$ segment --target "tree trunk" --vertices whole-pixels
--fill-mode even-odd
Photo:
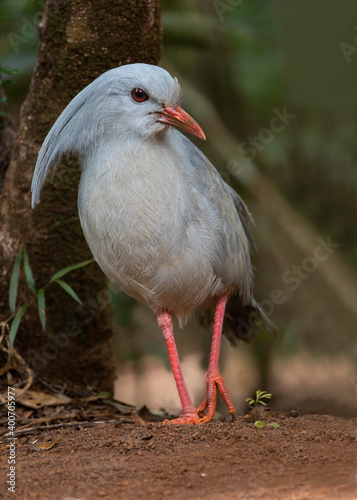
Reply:
[[[33,211],[30,207],[30,185],[38,151],[51,126],[64,108],[77,93],[103,72],[122,64],[140,62],[157,64],[161,46],[160,0],[65,0],[48,0],[39,28],[40,40],[39,56],[27,98],[21,110],[20,128],[1,189],[0,224],[0,257],[2,264],[0,291],[1,319],[9,317],[8,298],[9,282],[14,259],[20,245],[24,244],[28,253],[37,288],[42,287],[55,272],[66,266],[92,258],[82,233],[77,210],[77,192],[79,172],[75,158],[68,158],[52,183],[48,183],[44,190],[41,202]],[[88,386],[111,390],[114,376],[114,367],[111,338],[109,301],[105,277],[97,265],[94,263],[65,277],[85,304],[81,308],[55,284],[46,289],[46,306],[47,322],[46,333],[41,329],[36,304],[26,311],[15,341],[15,347],[38,378],[84,387]],[[30,298],[31,293],[24,285],[20,287],[19,306]]]

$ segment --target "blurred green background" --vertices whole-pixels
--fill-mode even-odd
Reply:
[[[335,0],[289,2],[281,0],[162,0],[164,40],[161,64],[180,80],[184,92],[183,107],[197,119],[206,133],[208,141],[197,143],[223,176],[241,195],[248,205],[256,221],[254,233],[258,249],[253,258],[256,274],[255,294],[279,329],[279,340],[272,339],[261,327],[254,344],[233,349],[224,342],[222,356],[223,371],[239,409],[244,410],[244,399],[258,388],[273,391],[275,407],[349,415],[357,415],[357,345],[356,336],[357,302],[357,240],[356,236],[357,162],[356,120],[357,102],[357,1]],[[128,393],[118,381],[118,396],[139,404],[148,397],[148,371],[162,373],[167,362],[164,342],[151,312],[117,292],[114,296],[116,345],[121,380],[127,380]],[[43,11],[43,3],[32,0],[8,0],[1,3],[0,66],[20,70],[19,74],[11,77],[12,83],[7,87],[8,97],[18,124],[19,111],[26,94],[35,62],[38,43],[36,27]],[[176,330],[179,349],[188,373],[201,373],[207,362],[211,336],[192,321],[184,331]],[[153,406],[176,406],[169,396],[151,400]],[[190,387],[199,400],[202,395],[204,382],[200,379],[199,387]]]

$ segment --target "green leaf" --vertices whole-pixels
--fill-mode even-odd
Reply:
[[[280,426],[281,425],[275,422],[271,422],[273,423],[269,423],[268,426],[275,427],[275,428],[279,428]]]
[[[24,268],[27,282],[30,289],[33,294],[36,295],[36,288],[35,283],[29,261],[29,258],[27,253],[25,249],[24,251]]]
[[[50,281],[51,282],[53,282],[60,278],[66,274],[71,271],[85,266],[95,261],[93,260],[95,259],[91,259],[87,261],[86,261],[76,264],[68,266],[57,272],[53,275]]]
[[[2,66],[0,66],[0,73],[7,74],[7,75],[18,74],[20,73],[20,71],[19,69],[11,68],[6,68]]]
[[[27,306],[25,305],[24,305],[20,307],[20,308],[16,314],[12,322],[10,331],[9,336],[9,357],[13,356],[12,355],[13,347],[16,335],[22,318],[26,310]]]
[[[112,400],[113,398],[113,397],[112,393],[111,393],[107,391],[103,391],[97,394],[97,398],[100,398]]]
[[[45,298],[45,293],[44,289],[40,289],[38,292],[38,308],[40,320],[44,331],[45,331],[46,325],[46,312],[45,307],[46,309]]]
[[[18,288],[19,278],[22,259],[23,253],[23,245],[21,245],[16,257],[12,272],[10,281],[9,298],[9,306],[11,313],[14,313],[16,309],[16,304]]]
[[[59,284],[71,297],[79,303],[82,304],[82,302],[72,287],[62,280],[56,279],[55,282]]]
[[[6,117],[7,115],[7,113],[3,111],[0,111],[0,117]]]
[[[256,428],[262,428],[266,425],[261,421],[255,421],[254,425],[255,425]]]

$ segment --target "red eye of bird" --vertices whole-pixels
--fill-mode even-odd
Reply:
[[[139,88],[136,88],[132,90],[131,95],[133,99],[137,102],[143,102],[149,99],[148,94],[147,96],[146,92]]]

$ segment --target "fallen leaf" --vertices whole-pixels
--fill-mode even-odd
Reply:
[[[53,406],[64,405],[70,403],[72,399],[62,394],[59,394],[55,396],[44,393],[31,390],[27,390],[25,393],[16,398],[16,402],[22,404],[22,405],[32,409],[37,409],[48,406]]]

